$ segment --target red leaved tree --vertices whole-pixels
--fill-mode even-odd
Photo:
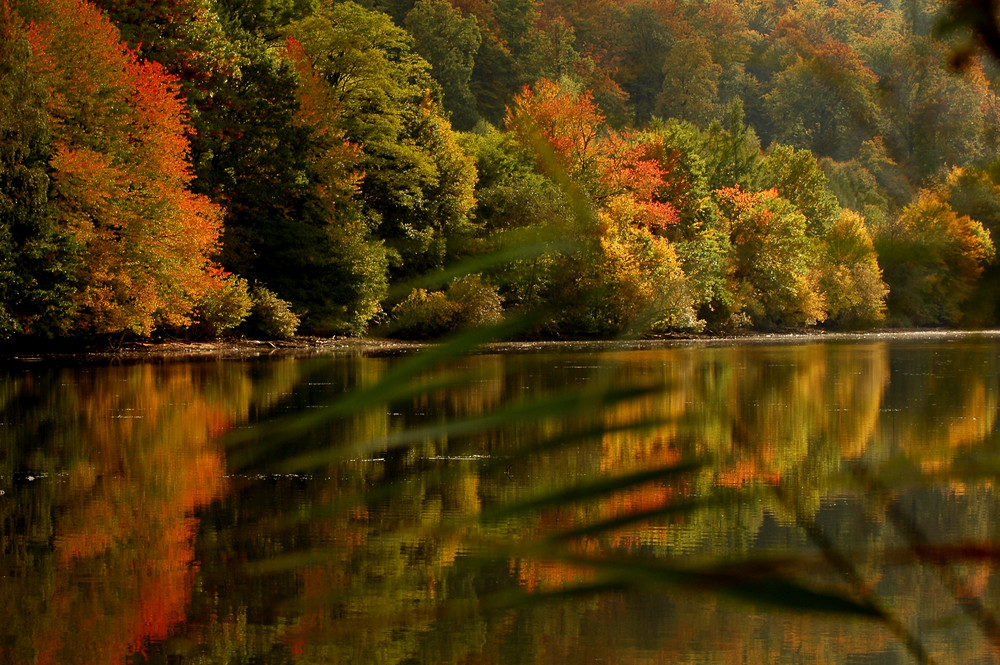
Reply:
[[[157,63],[139,61],[120,40],[117,30],[99,10],[80,0],[37,0],[37,20],[30,25],[29,38],[35,55],[31,65],[51,95],[46,111],[53,130],[54,153],[51,164],[58,221],[79,244],[82,259],[74,328],[100,334],[127,331],[145,335],[161,324],[180,326],[190,324],[192,311],[201,298],[221,287],[222,271],[212,262],[220,229],[220,210],[205,198],[191,193],[185,109],[173,81]]]

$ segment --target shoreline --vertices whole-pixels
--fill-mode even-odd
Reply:
[[[376,356],[399,355],[427,348],[439,343],[432,341],[416,342],[381,338],[317,337],[302,336],[287,340],[226,339],[207,341],[170,340],[150,342],[137,341],[125,343],[119,348],[71,351],[0,351],[0,360],[12,363],[55,363],[76,364],[199,360],[208,359],[245,360],[270,357],[308,357],[346,353]],[[482,346],[477,353],[530,353],[564,351],[589,352],[643,350],[680,347],[783,344],[892,340],[904,339],[921,340],[976,338],[1000,338],[1000,329],[968,330],[936,329],[881,329],[864,332],[830,332],[822,331],[731,334],[727,335],[681,334],[651,338],[608,340],[553,340],[493,342]]]

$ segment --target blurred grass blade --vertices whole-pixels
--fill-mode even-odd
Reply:
[[[277,468],[282,472],[301,471],[315,468],[348,457],[362,456],[375,452],[433,440],[438,440],[495,430],[517,424],[564,418],[582,413],[599,413],[600,408],[656,393],[660,388],[655,387],[624,388],[597,392],[573,390],[536,401],[522,401],[505,408],[483,415],[443,422],[423,427],[407,429],[387,436],[358,443],[347,443],[333,447],[328,447],[284,459]]]
[[[818,613],[843,614],[883,619],[885,613],[866,599],[859,600],[838,592],[818,590],[784,576],[737,575],[727,564],[709,564],[704,566],[676,565],[646,557],[617,557],[608,559],[568,556],[566,560],[576,565],[589,565],[600,574],[613,571],[624,578],[632,579],[636,590],[651,590],[657,585],[681,586],[694,590],[721,593],[762,606],[791,610],[805,610]]]
[[[778,609],[816,613],[852,615],[873,618],[884,619],[884,614],[882,610],[866,601],[853,599],[847,596],[830,592],[818,591],[788,579],[778,578],[770,578],[758,580],[724,579],[717,579],[710,575],[698,580],[692,580],[691,585],[714,590],[760,605],[770,606]]]
[[[506,338],[531,325],[536,317],[526,315],[512,318],[495,325],[471,328],[460,332],[409,357],[391,369],[373,386],[355,390],[326,406],[269,420],[253,426],[233,431],[226,436],[225,444],[230,450],[253,443],[255,452],[260,455],[264,448],[275,448],[337,418],[395,400],[410,398],[437,389],[455,386],[468,381],[468,377],[451,377],[434,386],[418,381],[425,372],[472,351],[493,340]]]
[[[663,593],[678,589],[725,595],[741,602],[748,602],[758,607],[821,614],[842,615],[884,620],[886,616],[883,610],[867,599],[858,599],[837,591],[817,589],[784,575],[762,575],[757,572],[741,574],[726,564],[708,563],[700,566],[637,555],[598,557],[581,554],[571,547],[514,547],[503,551],[509,557],[533,560],[549,561],[577,569],[583,574],[589,573],[592,579],[541,592],[544,596],[553,597],[557,594],[574,594],[592,591],[629,591],[639,593]]]
[[[688,514],[707,508],[720,506],[719,500],[695,500],[672,503],[658,508],[641,511],[637,511],[593,523],[588,525],[557,533],[549,537],[550,542],[566,541],[607,532],[660,518]]]
[[[513,502],[485,510],[481,513],[481,520],[486,521],[501,519],[516,514],[574,502],[595,500],[605,495],[626,490],[657,480],[664,480],[694,471],[702,467],[701,463],[685,462],[614,477],[604,477],[592,482],[580,484],[518,502]]]

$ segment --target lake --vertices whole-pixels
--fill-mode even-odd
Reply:
[[[993,576],[998,563],[1000,336],[979,334],[685,344],[615,350],[551,346],[537,352],[430,358],[366,354],[56,366],[51,362],[9,362],[0,372],[0,515],[4,548],[0,571],[0,662],[12,664],[325,664],[826,663],[1000,663],[1000,576]]]

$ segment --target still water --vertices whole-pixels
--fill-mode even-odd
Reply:
[[[881,337],[845,341],[479,355],[417,365],[412,357],[371,357],[359,353],[314,357],[57,367],[42,363],[11,363],[0,371],[0,664],[323,664],[826,663],[1000,663],[1000,592],[998,522],[1000,338],[981,335],[924,339]]]

